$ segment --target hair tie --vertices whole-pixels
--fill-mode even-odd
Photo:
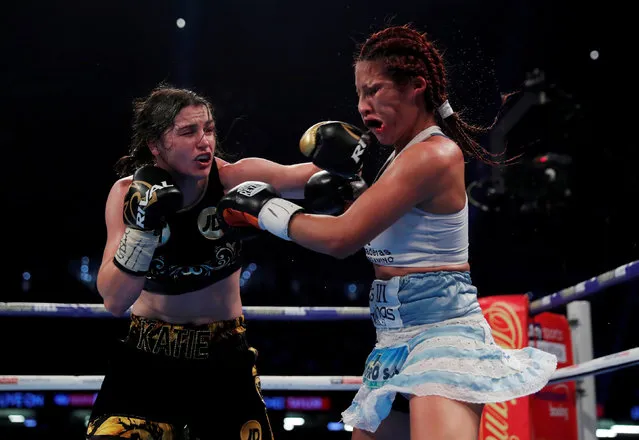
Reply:
[[[445,119],[453,114],[454,112],[448,100],[446,100],[437,110],[440,115],[442,119]]]

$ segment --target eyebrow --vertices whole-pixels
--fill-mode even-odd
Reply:
[[[359,87],[355,86],[356,92],[359,92],[360,88],[362,90],[367,90],[373,88],[377,86],[380,86],[384,83],[380,80],[376,80],[370,83],[364,84],[363,84]]]
[[[199,125],[196,123],[192,123],[182,126],[180,126],[176,124],[176,129],[177,131],[181,131],[187,129],[193,129],[197,127]],[[204,122],[204,126],[207,127],[211,125],[214,125],[214,120],[211,119]]]

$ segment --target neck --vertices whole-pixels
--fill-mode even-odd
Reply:
[[[404,135],[402,135],[394,145],[394,148],[397,155],[401,152],[411,140],[415,138],[418,134],[427,128],[436,124],[435,118],[431,115],[426,115],[421,118],[413,125],[411,129],[406,131]]]
[[[194,205],[199,201],[206,190],[208,182],[208,178],[200,179],[196,180],[191,177],[176,177],[176,182],[183,195],[183,209],[186,209]]]

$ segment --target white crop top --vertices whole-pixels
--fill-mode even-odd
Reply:
[[[414,207],[388,228],[372,240],[364,249],[368,260],[375,264],[383,266],[410,267],[430,267],[448,265],[465,264],[468,260],[468,198],[461,212],[450,214],[433,214]],[[421,132],[407,144],[400,154],[408,147],[424,140],[433,135],[443,135],[439,126],[431,126]],[[382,168],[382,172],[395,159],[395,152],[393,152]]]

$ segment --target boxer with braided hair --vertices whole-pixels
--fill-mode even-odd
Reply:
[[[512,160],[501,157],[503,153],[493,153],[488,151],[479,144],[477,139],[489,132],[492,127],[484,127],[466,122],[458,112],[454,112],[448,100],[446,71],[442,57],[434,44],[424,34],[407,25],[388,28],[373,34],[362,46],[355,63],[373,62],[378,61],[382,63],[390,79],[397,85],[405,85],[414,77],[422,77],[428,83],[423,95],[426,110],[434,115],[436,121],[451,139],[457,143],[465,154],[489,164],[498,164],[501,160],[506,163]],[[377,129],[381,121],[371,118],[368,124]]]
[[[491,164],[508,162],[487,152],[475,138],[488,130],[464,122],[448,102],[446,74],[442,57],[431,41],[410,26],[396,26],[374,33],[361,47],[354,64],[359,115],[371,132],[352,137],[364,146],[367,136],[374,135],[381,144],[395,147],[373,183],[364,191],[357,191],[357,197],[344,212],[333,215],[314,215],[278,197],[271,187],[261,182],[248,182],[229,191],[219,202],[217,214],[223,227],[257,227],[316,251],[343,259],[363,248],[376,273],[369,295],[371,317],[377,331],[377,343],[364,364],[363,385],[343,415],[343,422],[354,427],[352,439],[439,439],[476,440],[484,403],[501,402],[534,393],[545,387],[556,368],[556,356],[531,347],[509,351],[497,346],[477,300],[477,288],[472,284],[468,254],[468,203],[465,181],[465,155]],[[328,144],[321,136],[312,144],[304,142],[302,151],[316,161]]]

